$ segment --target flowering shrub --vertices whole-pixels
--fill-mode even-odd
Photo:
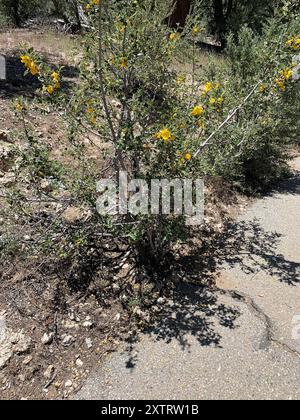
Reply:
[[[242,30],[237,44],[231,36],[228,48],[228,67],[210,69],[201,77],[197,76],[195,60],[196,48],[202,31],[195,17],[191,16],[183,33],[168,28],[165,23],[171,9],[172,1],[151,1],[104,1],[83,2],[89,29],[83,40],[84,55],[80,63],[80,79],[72,91],[65,91],[61,69],[55,70],[46,65],[32,50],[24,51],[21,58],[26,70],[40,79],[42,86],[35,104],[43,110],[51,108],[67,121],[69,136],[69,152],[73,160],[73,167],[64,167],[51,159],[49,150],[36,139],[25,118],[28,105],[19,100],[15,105],[24,123],[28,147],[22,155],[22,170],[29,174],[30,188],[35,184],[37,196],[79,207],[85,215],[67,229],[61,217],[52,219],[41,240],[53,262],[68,261],[74,273],[74,266],[82,264],[83,256],[85,264],[83,272],[94,267],[98,250],[103,248],[103,241],[111,238],[128,241],[137,261],[160,276],[172,245],[185,235],[185,217],[176,215],[99,215],[96,210],[96,182],[103,178],[118,178],[120,171],[126,171],[130,180],[174,179],[197,178],[221,175],[242,185],[251,176],[261,183],[267,183],[283,160],[283,156],[299,128],[293,120],[298,110],[293,103],[299,96],[299,83],[293,77],[293,58],[298,46],[299,20],[295,19],[293,26],[277,21],[267,27],[263,38],[256,38],[247,27]],[[176,71],[176,57],[185,49],[192,50],[193,60],[192,74]],[[89,142],[96,146],[100,159],[93,161],[87,151]],[[46,180],[51,191],[46,194],[41,185]],[[34,205],[30,210],[32,215],[35,211]]]

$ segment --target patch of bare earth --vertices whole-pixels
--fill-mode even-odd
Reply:
[[[100,304],[98,299],[91,290],[87,293],[71,291],[67,284],[61,283],[56,278],[50,279],[43,276],[38,267],[29,273],[26,267],[15,266],[12,260],[11,275],[3,272],[0,284],[0,399],[56,399],[67,398],[80,388],[82,381],[102,358],[116,347],[118,340],[123,339],[128,331],[129,322],[121,304],[108,298],[106,304]],[[53,32],[39,31],[16,30],[0,34],[1,53],[7,58],[7,81],[0,81],[0,205],[5,206],[4,197],[15,182],[14,163],[14,149],[16,138],[12,133],[20,132],[23,128],[20,120],[12,108],[12,100],[21,96],[32,99],[39,84],[32,78],[23,76],[24,69],[19,61],[20,44],[30,45],[51,63],[65,67],[65,80],[76,84],[76,47],[80,40]],[[36,136],[51,148],[53,158],[66,163],[68,146],[63,121],[57,114],[43,115],[37,112],[30,112],[27,116],[33,126]],[[97,163],[97,147],[87,139],[88,152],[93,162]],[[76,213],[76,209],[68,209],[64,217],[70,221],[81,216]]]

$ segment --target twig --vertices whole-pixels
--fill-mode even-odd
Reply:
[[[200,153],[202,152],[205,147],[209,145],[210,141],[214,138],[216,134],[224,128],[240,110],[244,107],[246,103],[250,98],[256,91],[258,87],[262,82],[263,81],[259,81],[252,89],[248,95],[244,98],[243,102],[239,106],[232,110],[231,110],[229,114],[223,123],[212,133],[210,135],[201,145],[195,153],[193,157],[193,158],[197,158]]]

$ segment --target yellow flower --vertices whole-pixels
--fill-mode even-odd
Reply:
[[[193,27],[192,32],[194,36],[198,35],[199,34],[201,30],[200,27],[196,25],[196,26]]]
[[[197,117],[201,116],[203,114],[204,110],[202,106],[198,105],[197,107],[196,105],[192,111],[192,116]]]
[[[23,64],[27,67],[30,65],[31,61],[30,57],[27,55],[23,55],[25,56],[21,56],[20,59]]]
[[[97,117],[96,116],[92,116],[90,121],[91,121],[92,124],[95,125],[97,121]]]
[[[212,105],[215,105],[217,101],[217,99],[213,97],[212,97],[209,102],[211,106]]]
[[[169,36],[170,41],[175,41],[179,39],[180,35],[178,32],[172,32]]]
[[[217,101],[219,105],[222,105],[224,102],[225,100],[226,99],[222,96],[218,98]]]
[[[221,84],[220,83],[216,83],[215,88],[215,90],[219,90],[221,86]]]
[[[288,68],[284,69],[283,72],[282,70],[280,74],[284,77],[285,80],[289,80],[293,75],[293,73],[292,69]]]
[[[190,161],[192,159],[192,155],[190,153],[186,153],[185,155],[185,159],[186,161]]]
[[[118,30],[119,28],[119,32],[124,33],[126,28],[127,27],[123,24],[120,24]]]
[[[127,69],[128,67],[128,63],[126,58],[122,57],[120,60],[120,69]]]
[[[205,129],[206,126],[205,125],[204,121],[200,121],[202,120],[198,121],[198,124],[199,128],[204,129]]]
[[[51,85],[49,85],[46,89],[46,90],[51,96],[54,92],[54,87]]]
[[[53,72],[51,75],[51,76],[53,80],[53,81],[58,82],[60,79],[60,77],[58,73],[57,72]]]
[[[20,57],[21,62],[23,63],[30,72],[31,74],[35,76],[36,75],[39,73],[37,65],[32,61],[28,55],[25,55]]]
[[[94,113],[94,109],[90,106],[89,105],[86,111],[86,113],[91,114],[92,114]]]
[[[183,84],[184,82],[185,84],[186,79],[185,75],[179,75],[176,80],[176,83],[179,85]]]
[[[33,76],[37,75],[39,72],[37,65],[33,62],[31,62],[29,68],[30,71]]]
[[[265,85],[263,84],[261,85],[260,85],[259,89],[260,93],[265,93],[266,91],[267,90]]]
[[[208,94],[212,89],[213,88],[213,84],[211,82],[207,82],[204,87],[204,91],[203,89],[204,94]]]
[[[86,10],[90,10],[93,6],[98,6],[100,4],[100,0],[91,0],[85,7]]]
[[[275,82],[281,91],[284,92],[286,89],[286,87],[283,81],[279,79],[276,79]]]
[[[19,101],[16,105],[16,109],[19,113],[20,112],[23,110],[23,106]]]
[[[165,141],[169,141],[173,139],[174,139],[170,130],[166,128],[165,128],[161,130],[156,134],[156,137],[159,139],[163,139]]]
[[[287,41],[287,45],[291,47],[292,49],[296,50],[300,49],[300,39],[299,37],[296,37],[292,38]]]

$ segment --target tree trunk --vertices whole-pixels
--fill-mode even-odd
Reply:
[[[81,31],[82,27],[82,24],[80,16],[79,5],[77,1],[78,0],[72,0],[72,3],[74,14],[76,21],[77,31]]]
[[[173,14],[170,16],[169,21],[169,26],[174,28],[179,26],[181,28],[185,27],[185,23],[190,11],[192,0],[175,0],[176,3]]]
[[[223,0],[213,0],[214,15],[214,19],[215,33],[217,35],[218,39],[221,44],[222,48],[225,48],[226,44],[226,19],[224,11]]]
[[[21,25],[21,21],[19,13],[19,0],[14,0],[13,3],[13,16],[14,22],[17,27],[20,27]]]

